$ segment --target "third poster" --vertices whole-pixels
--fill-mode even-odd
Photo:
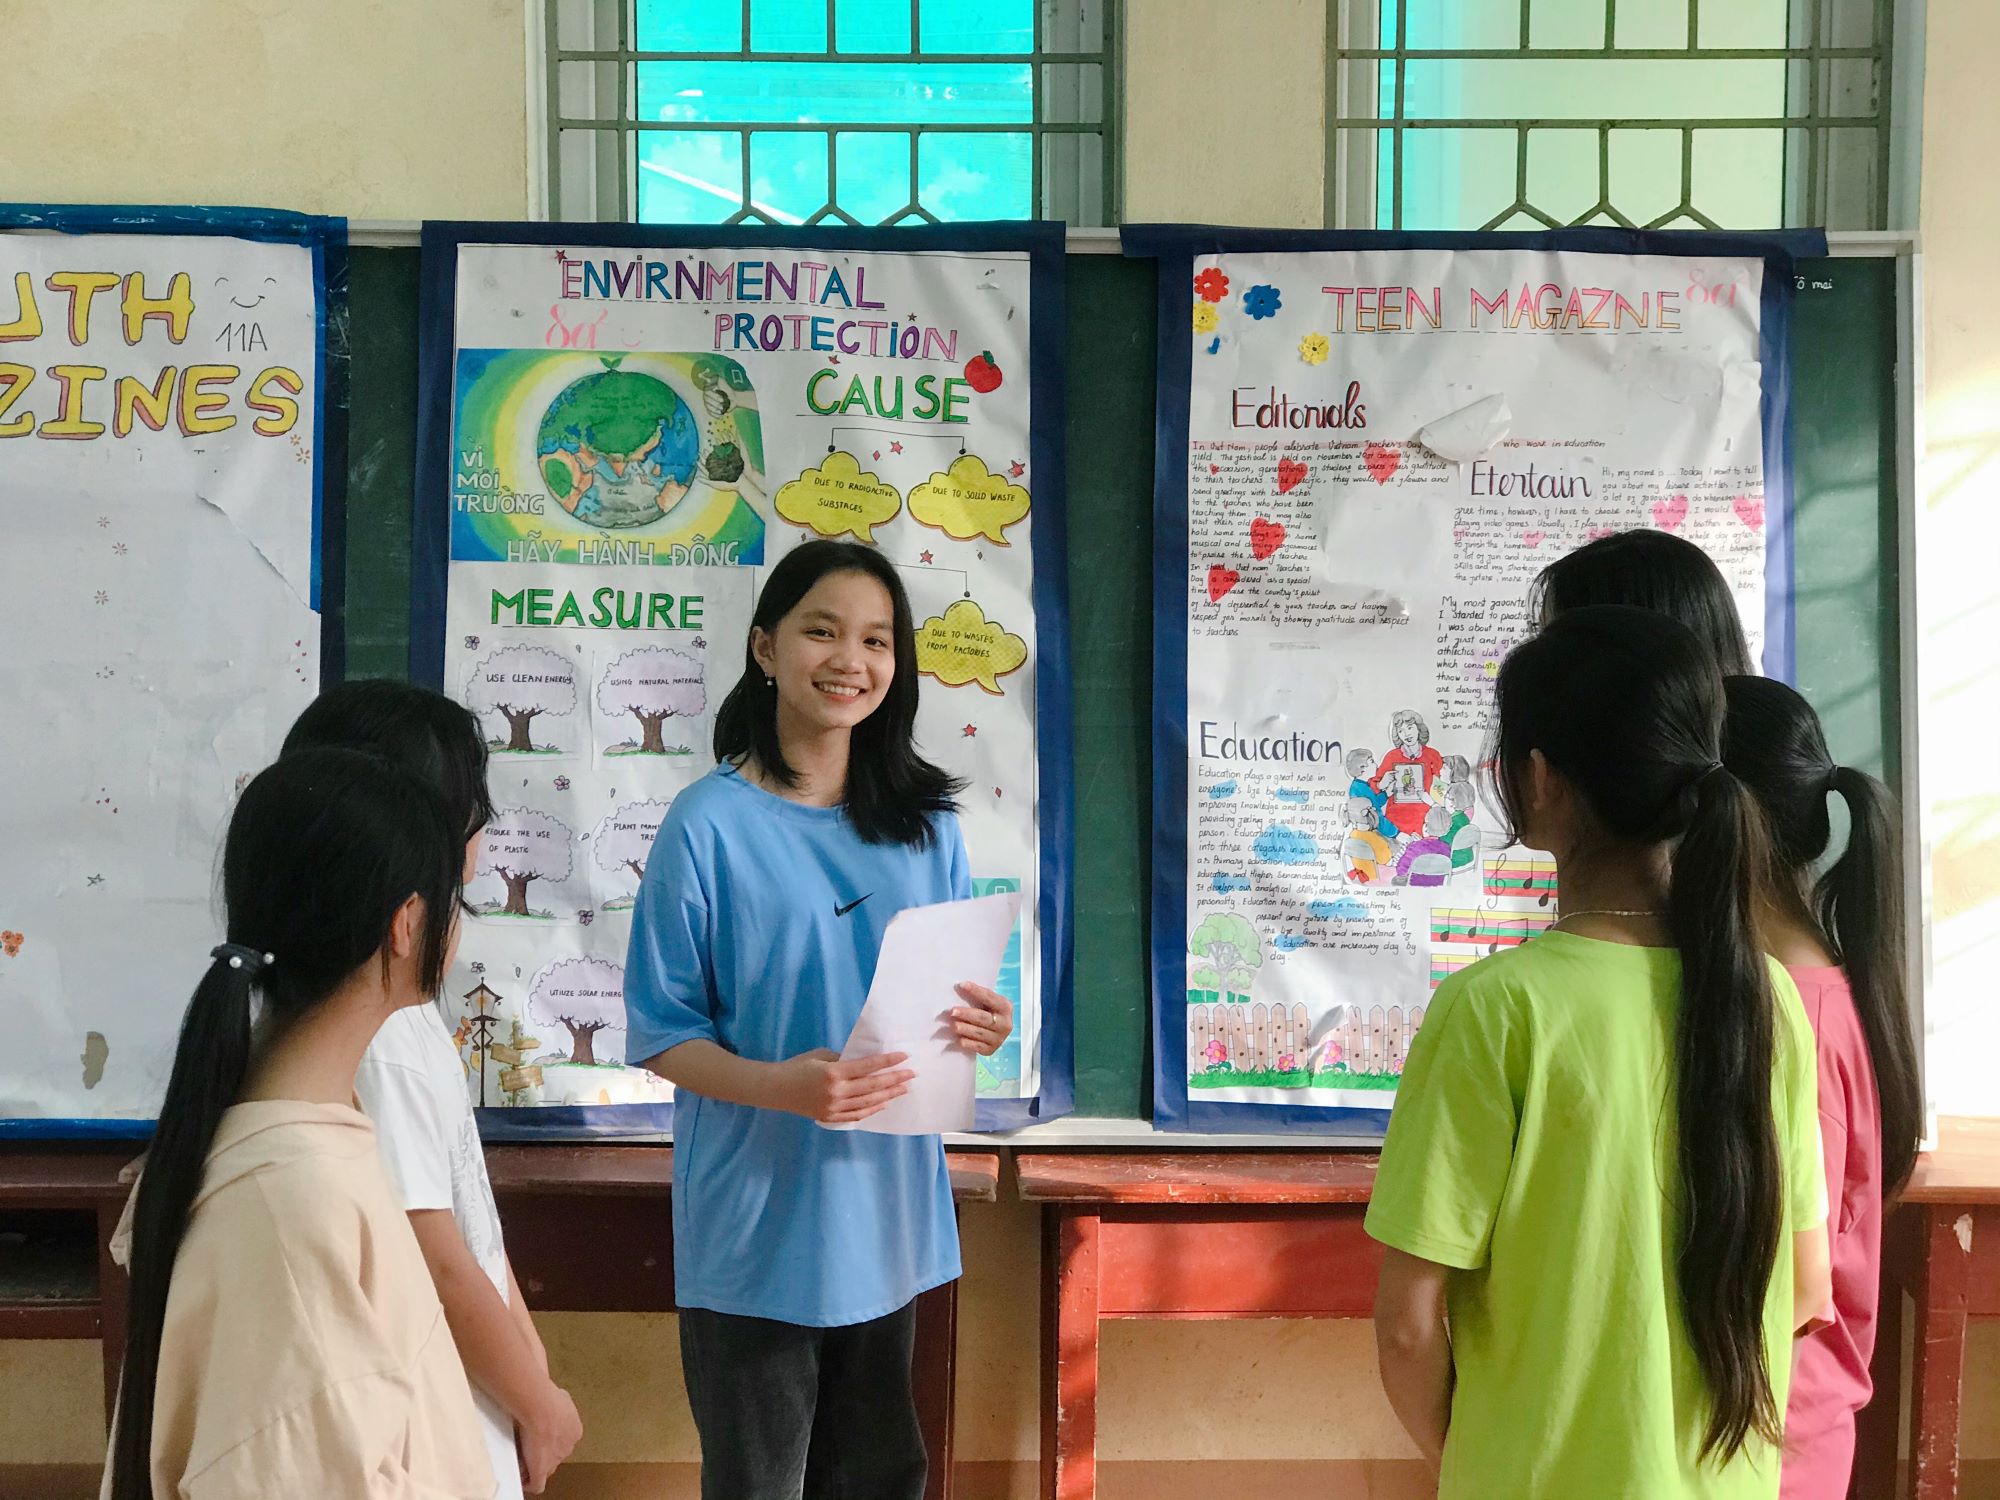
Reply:
[[[1528,629],[1533,581],[1551,561],[1593,539],[1637,527],[1670,532],[1707,550],[1735,590],[1753,648],[1781,676],[1789,666],[1789,611],[1782,474],[1783,338],[1789,267],[1770,245],[1712,236],[1543,236],[1313,248],[1210,233],[1160,250],[1162,342],[1156,555],[1156,1118],[1174,1128],[1379,1132],[1431,991],[1447,974],[1543,931],[1557,916],[1553,863],[1512,843],[1483,770],[1498,665]]]

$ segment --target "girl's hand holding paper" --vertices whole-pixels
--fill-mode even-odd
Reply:
[[[893,918],[885,932],[867,1000],[841,1055],[843,1061],[900,1053],[911,1078],[903,1093],[865,1118],[826,1126],[892,1134],[930,1134],[973,1128],[976,1085],[975,1053],[989,1056],[1012,1030],[1012,1006],[991,989],[1021,907],[1018,892],[904,909]]]

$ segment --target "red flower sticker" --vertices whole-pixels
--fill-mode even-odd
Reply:
[[[1194,286],[1197,294],[1202,300],[1212,303],[1221,302],[1229,293],[1229,279],[1219,268],[1211,267],[1205,269],[1195,277]]]

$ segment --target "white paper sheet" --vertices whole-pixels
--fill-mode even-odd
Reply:
[[[926,1134],[968,1130],[974,1125],[976,1073],[974,1056],[960,1045],[946,1013],[963,1003],[954,986],[967,982],[992,987],[1020,909],[1021,894],[1014,892],[906,909],[892,918],[884,936],[868,998],[842,1053],[843,1061],[893,1052],[908,1054],[907,1068],[916,1072],[907,1093],[873,1116],[854,1125],[828,1127],[892,1134]]]

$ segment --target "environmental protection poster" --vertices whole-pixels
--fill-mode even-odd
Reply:
[[[339,221],[249,210],[31,207],[0,205],[0,503],[11,537],[0,557],[0,766],[6,767],[6,862],[0,872],[0,1008],[9,1041],[0,1075],[0,1133],[54,1135],[143,1133],[164,1092],[182,1012],[221,934],[214,898],[218,850],[238,790],[275,755],[292,718],[339,669],[338,570],[341,417],[328,397],[329,285],[343,285],[344,229]]]
[[[900,569],[916,621],[922,752],[967,780],[960,813],[979,893],[1020,890],[1023,913],[1000,980],[1018,1007],[1015,1039],[980,1067],[980,1124],[997,1129],[1068,1108],[1068,708],[1059,347],[1062,327],[1059,228],[1040,224],[867,231],[639,229],[622,226],[427,225],[424,320],[413,669],[478,713],[488,741],[496,812],[468,890],[471,916],[444,1002],[487,1133],[653,1129],[670,1123],[671,1089],[624,1054],[623,968],[639,881],[661,820],[679,792],[711,770],[714,712],[741,673],[752,607],[766,570],[802,541],[836,537],[876,547]]]
[[[1598,536],[1648,526],[1691,540],[1712,555],[1737,594],[1752,644],[1781,675],[1789,664],[1789,576],[1782,478],[1783,317],[1790,275],[1766,244],[1688,235],[1396,236],[1302,243],[1195,232],[1135,239],[1161,254],[1160,444],[1157,469],[1155,974],[1156,1118],[1168,1128],[1379,1134],[1431,992],[1451,973],[1544,931],[1557,917],[1553,862],[1510,841],[1485,768],[1495,678],[1507,649],[1529,631],[1530,586],[1547,563]]]

